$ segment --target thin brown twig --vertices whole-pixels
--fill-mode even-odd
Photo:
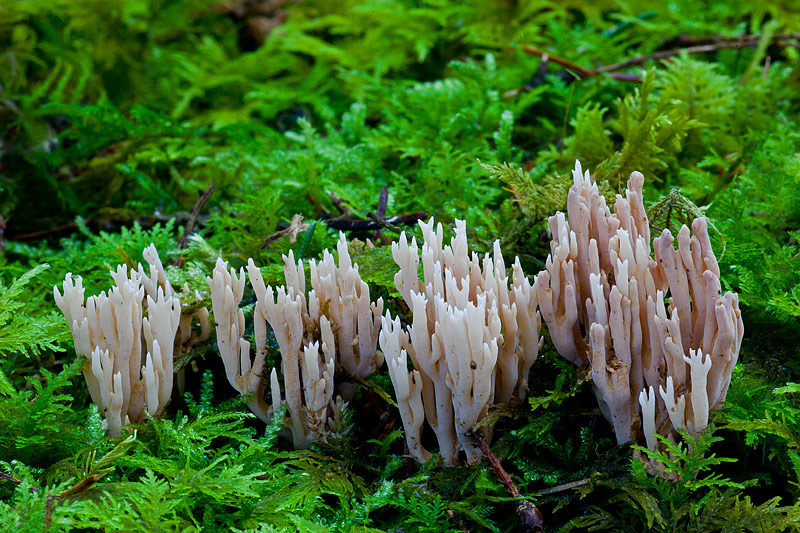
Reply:
[[[547,56],[549,61],[563,66],[580,79],[590,78],[601,74],[605,74],[622,81],[642,81],[638,76],[617,71],[633,66],[640,65],[648,61],[666,59],[685,53],[690,54],[757,46],[763,35],[747,35],[738,37],[716,37],[705,40],[687,41],[688,42],[705,42],[705,44],[677,48],[628,59],[623,61],[594,68],[586,68],[567,59],[530,45],[520,45],[520,49],[526,54],[541,57]],[[774,45],[781,47],[800,47],[800,33],[787,33],[773,36],[771,40]]]
[[[371,212],[366,214],[370,219],[378,224],[382,228],[388,229],[394,232],[399,235],[403,230],[395,224],[391,222],[391,219],[385,219]]]
[[[348,218],[352,216],[352,213],[349,207],[346,205],[344,200],[333,192],[331,191],[326,191],[335,207],[340,211],[342,218]]]
[[[553,487],[534,492],[534,494],[541,496],[549,495],[554,494],[575,488],[586,485],[591,481],[587,478],[581,480],[563,484]]]
[[[0,479],[5,479],[14,483],[20,484],[22,481],[14,477],[13,475],[2,472],[0,472]],[[34,492],[39,490],[39,488],[37,487],[31,486],[30,488],[30,492]]]
[[[547,54],[549,61],[564,66],[576,77],[580,79],[590,78],[597,75],[596,69],[589,69],[581,66],[569,60],[538,48],[527,45],[521,45],[520,49],[527,54],[542,57]],[[638,76],[619,72],[608,72],[609,76],[620,81],[626,81],[637,82],[641,81]]]
[[[387,228],[398,232],[403,231],[397,226],[400,224],[413,224],[428,217],[427,213],[423,212],[417,212],[406,215],[401,215],[389,217],[384,220],[380,220],[375,214],[368,213],[369,220],[357,219],[344,219],[340,217],[323,220],[329,228],[345,231],[368,231],[382,228]]]
[[[18,479],[13,476],[13,475],[5,473],[6,472],[0,472],[0,478],[8,480],[18,484],[22,481]]]
[[[188,244],[188,238],[192,231],[200,212],[209,199],[216,187],[216,182],[213,182],[200,196],[191,212],[189,219],[185,225],[181,238],[178,245],[178,250],[182,250],[186,248]],[[183,256],[181,255],[176,258],[176,265],[181,268],[183,261]]]
[[[760,34],[747,34],[749,35],[731,36],[717,35],[705,37],[694,37],[686,35],[680,35],[675,39],[678,43],[691,45],[716,43],[723,42],[735,42],[758,41],[764,36]],[[772,36],[772,40],[781,40],[800,39],[800,33],[784,33],[782,34],[776,34]]]
[[[632,66],[640,65],[650,60],[657,60],[670,58],[685,53],[691,54],[717,51],[725,49],[736,49],[746,47],[753,47],[758,44],[758,40],[748,40],[746,41],[739,41],[723,42],[679,48],[654,53],[629,59],[624,61],[599,67],[593,69],[594,75],[618,70]],[[792,43],[776,39],[773,43],[779,46],[792,46],[799,47],[800,43]]]
[[[543,531],[543,518],[540,512],[532,502],[525,500],[509,475],[502,466],[499,460],[493,452],[486,440],[482,437],[478,431],[471,431],[468,436],[486,457],[491,467],[495,472],[501,484],[503,484],[507,491],[513,498],[517,499],[517,512],[523,525],[527,531],[539,533]]]
[[[79,225],[74,222],[70,222],[57,226],[37,231],[21,234],[10,235],[10,240],[18,241],[38,239],[44,237],[53,233],[57,233],[67,229],[75,228]],[[91,217],[84,219],[84,223],[89,224],[93,217]]]
[[[527,54],[530,55],[542,57],[547,55],[550,62],[556,63],[569,69],[582,78],[595,75],[592,70],[581,66],[567,59],[533,46],[522,44],[524,45],[520,45],[520,49]]]

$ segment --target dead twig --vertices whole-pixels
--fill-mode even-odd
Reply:
[[[507,491],[513,498],[517,499],[517,512],[526,531],[538,533],[543,531],[543,518],[540,512],[531,501],[525,500],[509,475],[502,466],[499,460],[492,451],[485,439],[476,431],[472,431],[468,436],[486,457],[491,467],[495,472],[501,484],[503,484]]]
[[[595,75],[592,70],[581,66],[569,60],[533,46],[523,44],[519,46],[523,52],[529,55],[543,57],[548,55],[548,60],[565,67],[581,78],[590,77]]]
[[[549,61],[566,67],[576,78],[581,79],[589,78],[598,75],[597,69],[589,69],[581,66],[567,59],[535,47],[528,45],[521,45],[520,49],[527,54],[542,57],[547,54]],[[618,72],[608,72],[608,75],[615,79],[622,81],[638,82],[641,81],[639,76]]]
[[[725,49],[736,49],[746,47],[755,47],[758,43],[757,39],[742,41],[730,41],[694,46],[673,49],[654,53],[637,57],[620,62],[599,67],[593,69],[594,75],[605,73],[622,69],[632,66],[640,65],[650,60],[659,60],[677,56],[683,53],[691,54],[717,51]],[[785,46],[800,47],[800,43],[775,39],[772,43],[778,46]]]
[[[67,229],[77,228],[78,224],[74,222],[68,223],[42,230],[21,234],[10,235],[9,240],[17,241],[32,240],[42,238],[54,233],[58,233]],[[84,223],[88,225],[92,219],[92,216],[84,220]]]
[[[374,213],[371,212],[366,214],[370,219],[377,223],[379,227],[374,231],[378,231],[383,228],[388,229],[399,235],[403,230],[393,223],[390,219],[386,219],[382,218]]]
[[[324,219],[325,224],[330,228],[342,231],[372,231],[374,240],[380,238],[382,229],[389,229],[399,234],[402,230],[397,226],[401,224],[413,224],[427,217],[427,213],[419,212],[405,215],[386,217],[386,212],[388,201],[388,188],[385,186],[381,189],[376,213],[366,213],[367,220],[358,218],[346,204],[344,200],[331,191],[326,191],[332,203],[341,214],[337,217]]]
[[[586,485],[591,481],[587,478],[578,481],[567,483],[539,491],[534,492],[537,495],[542,496],[554,494],[575,488]]]
[[[22,481],[18,479],[13,476],[13,475],[5,473],[6,472],[0,472],[0,478],[5,479],[18,484]]]
[[[303,216],[299,214],[295,214],[290,223],[289,227],[278,231],[267,237],[262,244],[262,249],[266,248],[273,242],[279,238],[288,235],[291,244],[295,243],[297,239],[297,236],[300,232],[308,229],[310,225],[302,222]]]
[[[684,45],[695,45],[716,43],[725,42],[739,42],[758,41],[764,36],[760,34],[747,34],[749,35],[732,36],[716,35],[705,37],[694,37],[686,35],[679,35],[674,41]],[[800,33],[784,33],[782,34],[776,34],[772,36],[772,40],[781,40],[800,39]]]
[[[22,481],[14,477],[13,475],[2,472],[0,472],[0,479],[4,479],[18,484],[22,483]],[[34,492],[39,490],[39,488],[33,486],[29,488],[30,492]]]
[[[352,213],[349,207],[345,204],[344,200],[337,195],[331,191],[326,191],[335,207],[339,210],[341,214],[341,218],[348,218],[352,216]]]
[[[325,220],[326,225],[334,229],[345,231],[370,231],[382,228],[387,228],[393,231],[401,231],[398,225],[406,225],[413,224],[428,217],[427,213],[421,212],[410,214],[390,217],[383,220],[379,219],[375,214],[368,214],[371,220],[334,218]]]
[[[584,79],[594,77],[601,74],[606,74],[617,80],[623,81],[640,82],[641,78],[636,75],[617,71],[630,67],[641,65],[651,60],[662,60],[677,56],[683,53],[691,54],[758,46],[763,36],[758,34],[733,37],[717,36],[703,39],[684,37],[678,42],[695,43],[704,43],[657,52],[594,68],[586,68],[567,59],[530,45],[520,45],[520,49],[528,55],[537,56],[565,67],[576,79]],[[800,33],[787,33],[773,36],[771,40],[772,44],[779,47],[793,47],[800,48]],[[516,91],[509,91],[506,95],[515,96],[526,89],[524,88]]]
[[[193,209],[187,222],[184,227],[183,233],[178,245],[178,250],[182,250],[186,248],[188,244],[188,238],[192,231],[195,223],[200,212],[209,199],[216,187],[216,182],[213,182],[200,196]],[[181,267],[183,262],[183,256],[179,255],[175,261],[176,266]]]

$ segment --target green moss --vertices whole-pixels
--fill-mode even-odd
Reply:
[[[186,284],[208,304],[207,276],[219,255],[238,268],[252,256],[268,282],[282,283],[281,256],[289,251],[310,260],[335,243],[339,232],[325,226],[331,218],[368,220],[387,187],[386,216],[434,216],[445,224],[466,218],[474,251],[487,252],[498,237],[508,263],[517,255],[529,274],[542,268],[548,251],[547,217],[564,208],[575,158],[594,173],[607,198],[622,190],[631,170],[644,171],[653,231],[676,226],[702,213],[709,218],[725,287],[739,293],[745,324],[744,349],[724,409],[713,416],[718,430],[673,445],[659,458],[682,477],[678,484],[647,477],[599,416],[588,384],[546,344],[531,376],[532,401],[492,411],[495,450],[522,492],[544,512],[546,530],[798,530],[798,431],[796,382],[800,373],[800,143],[797,40],[784,35],[800,30],[791,2],[725,1],[698,10],[696,2],[540,2],[371,0],[280,2],[177,0],[12,1],[0,3],[0,473],[0,531],[76,530],[403,531],[518,530],[516,506],[485,464],[446,470],[434,462],[420,467],[406,458],[397,409],[383,400],[392,388],[384,370],[345,407],[341,431],[311,451],[295,452],[279,437],[280,417],[268,426],[253,420],[227,383],[213,336],[185,357],[186,395],[175,395],[164,418],[140,424],[126,441],[109,442],[85,389],[69,333],[50,296],[67,271],[82,275],[88,294],[105,289],[112,264],[136,264],[149,243],[156,244],[174,285]],[[395,267],[388,244],[397,229],[420,236],[414,223],[383,229],[374,249],[362,244],[373,231],[347,231],[360,273],[393,313],[407,313],[394,288]],[[710,48],[620,69],[633,83],[605,74],[577,79],[564,62],[585,70],[699,43]],[[183,250],[177,244],[200,192],[217,184]],[[759,37],[738,48],[719,44],[748,34]],[[296,214],[307,224],[293,237],[285,230]],[[534,46],[548,54],[547,64],[520,45]],[[253,295],[245,294],[246,312],[252,312]],[[718,458],[737,458],[736,469]]]

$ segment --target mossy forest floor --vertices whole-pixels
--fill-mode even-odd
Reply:
[[[0,2],[0,532],[55,531],[523,531],[516,502],[487,463],[445,469],[436,459],[422,466],[409,459],[386,367],[361,386],[336,434],[304,451],[277,435],[280,419],[268,425],[255,418],[227,382],[214,335],[175,363],[187,370],[184,396],[176,389],[163,417],[131,427],[122,439],[109,439],[86,388],[67,324],[54,303],[52,289],[69,272],[81,275],[89,296],[110,287],[109,270],[118,264],[137,265],[145,245],[156,244],[173,285],[199,291],[202,306],[210,303],[206,279],[220,255],[237,269],[253,257],[268,283],[283,284],[281,254],[317,259],[345,230],[362,277],[393,313],[408,316],[395,287],[391,247],[399,229],[421,236],[413,221],[423,213],[452,228],[456,218],[467,220],[471,249],[484,254],[498,238],[509,267],[517,255],[529,275],[542,270],[549,250],[547,217],[564,208],[576,158],[591,171],[607,199],[622,191],[632,170],[643,172],[653,234],[701,215],[708,217],[724,288],[739,293],[746,333],[727,399],[699,440],[676,444],[669,467],[681,477],[676,483],[649,476],[601,416],[585,373],[557,355],[548,336],[530,375],[530,399],[495,409],[492,449],[521,494],[541,511],[545,531],[792,531],[800,529],[800,103],[800,12],[795,0],[721,2],[426,0],[7,0]],[[375,218],[393,221],[376,233],[358,228]],[[250,325],[255,296],[248,287],[242,304]],[[268,355],[269,367],[280,361],[275,346]],[[378,244],[374,250],[357,245],[368,237]],[[206,203],[197,199],[214,184]]]

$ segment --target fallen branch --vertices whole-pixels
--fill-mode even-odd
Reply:
[[[186,248],[188,244],[188,238],[192,231],[200,212],[209,199],[211,195],[214,191],[216,186],[216,182],[213,182],[200,196],[193,209],[187,222],[184,227],[183,233],[178,245],[178,250],[182,250]],[[175,264],[179,267],[181,267],[183,262],[183,256],[179,255],[176,260]]]
[[[69,229],[77,228],[78,224],[74,222],[68,223],[38,231],[20,234],[14,234],[8,235],[8,240],[13,241],[20,241],[37,239],[45,237],[54,233],[57,233]],[[92,220],[92,216],[84,220],[84,223],[88,225]]]
[[[501,484],[503,484],[507,491],[513,498],[517,499],[517,512],[526,531],[538,533],[543,531],[543,518],[540,512],[531,501],[525,500],[509,475],[503,468],[499,460],[494,454],[485,439],[476,431],[472,431],[468,435],[473,442],[481,451],[487,459],[491,467],[495,472]]]
[[[640,65],[650,60],[659,60],[677,56],[685,52],[689,54],[717,51],[725,49],[736,49],[746,47],[756,47],[759,41],[756,39],[753,40],[729,41],[674,49],[665,51],[657,52],[644,56],[634,58],[613,64],[603,66],[593,69],[594,75],[614,71],[632,66]],[[800,47],[800,43],[775,39],[772,43],[778,46],[789,47]]]
[[[567,59],[535,47],[527,45],[521,45],[520,49],[524,52],[529,55],[541,57],[547,55],[549,61],[566,67],[575,78],[582,79],[589,78],[595,76],[600,73],[595,69],[589,69],[581,66]],[[622,81],[638,82],[642,80],[638,76],[626,73],[614,72],[608,72],[608,75],[615,79]]]
[[[717,35],[706,37],[694,37],[686,35],[679,35],[675,40],[679,43],[685,45],[695,45],[725,42],[740,42],[755,41],[757,42],[764,36],[760,34],[751,34],[749,35],[731,36]],[[800,33],[784,33],[782,34],[776,34],[772,36],[772,40],[779,40],[800,39]]]
[[[0,479],[4,479],[18,484],[22,483],[22,481],[14,477],[13,475],[4,473],[5,472],[0,472]],[[32,492],[38,491],[40,489],[37,487],[31,486],[29,490]]]
[[[683,53],[691,54],[717,51],[725,49],[736,49],[746,47],[756,47],[764,35],[745,35],[737,37],[729,37],[719,36],[705,39],[687,38],[681,42],[702,42],[702,44],[657,52],[594,68],[586,68],[567,59],[530,45],[520,45],[519,49],[529,55],[542,57],[544,61],[552,62],[567,68],[572,76],[578,79],[584,79],[594,77],[601,74],[606,74],[617,80],[623,81],[640,82],[640,77],[635,75],[617,71],[633,66],[637,66],[652,60],[661,60],[677,56]],[[771,40],[773,45],[780,47],[793,47],[800,48],[800,33],[788,33],[773,36]]]
[[[330,191],[326,191],[334,206],[340,211],[341,215],[334,218],[328,218],[324,220],[328,227],[342,231],[373,231],[373,241],[377,241],[381,237],[382,229],[388,229],[399,234],[403,231],[397,224],[412,224],[427,217],[427,214],[422,212],[386,218],[386,211],[388,200],[388,189],[385,185],[381,189],[376,213],[369,212],[365,214],[368,220],[354,218],[352,211],[339,196]]]
[[[367,213],[368,217],[379,225],[379,228],[372,234],[379,233],[381,229],[385,228],[390,230],[399,235],[401,234],[403,230],[393,223],[390,219],[386,219],[374,213]]]
[[[340,211],[342,217],[347,218],[352,216],[352,213],[349,207],[346,205],[344,200],[333,192],[331,191],[326,191],[335,207]]]
[[[325,220],[326,225],[334,229],[345,231],[370,231],[383,228],[387,228],[393,231],[399,231],[398,224],[408,225],[413,224],[420,220],[427,218],[427,213],[422,212],[418,212],[407,215],[396,216],[390,217],[384,220],[379,219],[375,214],[368,214],[372,220],[335,218]]]

